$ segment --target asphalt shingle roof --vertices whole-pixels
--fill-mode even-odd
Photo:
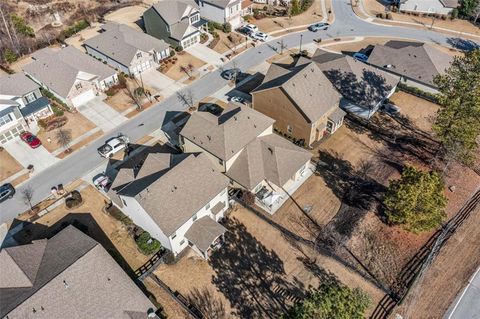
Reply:
[[[194,1],[188,0],[166,0],[162,1],[159,1],[152,6],[158,14],[164,19],[167,24],[172,25],[180,21],[182,17],[187,16],[194,11],[198,11],[199,7]]]
[[[425,83],[429,85],[434,85],[433,81],[434,77],[440,74],[444,74],[453,60],[453,57],[448,54],[441,51],[426,43],[416,43],[400,41],[391,41],[383,45],[376,45],[370,55],[368,62],[373,65],[390,70],[396,73],[410,78],[416,81]]]
[[[53,318],[110,318],[129,319],[125,311],[131,311],[144,314],[143,318],[147,319],[147,310],[154,307],[148,299],[135,285],[128,276],[105,250],[95,241],[72,226],[68,227],[50,239],[38,241],[31,244],[3,249],[0,254],[0,317],[9,316],[9,318],[38,318],[42,319]],[[25,278],[18,277],[18,271],[12,273],[12,259],[18,268],[28,277],[31,284],[26,286]],[[16,279],[21,279],[17,284]]]
[[[102,27],[105,31],[94,37],[85,41],[85,45],[89,46],[116,61],[126,66],[130,65],[135,56],[138,51],[149,52],[153,50],[160,52],[165,50],[170,46],[163,41],[142,32],[133,29],[126,25],[114,23],[109,23]]]
[[[206,252],[214,240],[226,232],[226,229],[221,225],[208,216],[205,216],[197,220],[196,220],[185,234],[185,236],[188,240],[196,245],[202,252]]]
[[[39,88],[39,85],[30,79],[22,73],[13,74],[0,77],[0,94],[7,95],[18,96],[22,96]]]
[[[92,75],[92,79],[96,78],[101,81],[114,75],[116,71],[77,49],[72,46],[69,46],[60,50],[56,51],[50,49],[40,52],[34,56],[35,61],[23,67],[24,72],[25,72],[51,89],[61,96],[66,97],[71,90],[80,72]]]

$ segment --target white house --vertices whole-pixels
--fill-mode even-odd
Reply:
[[[138,225],[148,232],[175,255],[179,254],[182,250],[189,246],[206,260],[209,256],[212,250],[221,245],[225,228],[217,222],[223,218],[225,211],[229,208],[227,188],[229,181],[222,173],[214,169],[205,154],[179,154],[153,153],[148,155],[140,167],[128,164],[120,169],[109,191],[109,196],[116,205]]]
[[[39,119],[50,116],[52,112],[49,100],[41,94],[39,85],[30,79],[26,75],[19,73],[0,77],[0,144],[3,144],[13,139],[22,132],[28,129],[28,125],[35,122]]]
[[[404,12],[414,12],[428,14],[435,14],[448,15],[452,13],[453,9],[459,7],[459,0],[401,0],[399,6],[400,11]]]
[[[84,45],[88,54],[105,62],[117,70],[129,74],[136,75],[150,68],[158,66],[160,61],[170,56],[170,49],[168,44],[164,41],[133,29],[125,25],[114,23],[109,23],[102,26],[100,34],[85,41]]]
[[[116,71],[70,45],[69,47],[56,50],[51,48],[47,48],[37,51],[33,55],[34,62],[24,66],[23,72],[45,89],[51,92],[54,96],[67,105],[71,107],[76,107],[90,101],[102,92],[114,85],[118,83],[118,76]]]
[[[211,161],[215,168],[230,178],[232,187],[247,190],[255,195],[257,204],[266,211],[273,214],[304,181],[312,174],[311,153],[295,145],[289,141],[273,133],[274,120],[250,108],[231,103],[219,116],[206,112],[194,112],[180,133],[181,146],[185,152],[203,152]]]
[[[238,28],[243,23],[242,18],[243,13],[242,6],[242,0],[198,0],[198,5],[200,10],[200,14],[203,18],[222,24],[226,23],[230,23],[233,29]]]

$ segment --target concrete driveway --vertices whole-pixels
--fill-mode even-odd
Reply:
[[[30,164],[34,166],[34,170],[33,175],[49,167],[55,163],[60,160],[47,151],[43,146],[33,149],[27,144],[23,141],[18,138],[7,143],[3,145],[6,150],[26,169]]]
[[[144,85],[154,90],[155,91],[150,93],[155,94],[159,94],[166,98],[174,94],[179,90],[180,90],[186,86],[177,82],[165,75],[153,68],[152,68],[142,73],[142,77]]]
[[[121,124],[128,119],[122,115],[100,99],[101,98],[96,98],[78,107],[77,106],[77,110],[88,119],[91,121],[104,132],[108,132]]]
[[[197,44],[191,47],[190,47],[185,50],[186,51],[192,55],[210,64],[218,67],[219,66],[224,64],[224,62],[220,59],[224,57],[219,53],[213,50],[202,44]]]

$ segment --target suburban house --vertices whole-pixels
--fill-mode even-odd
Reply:
[[[99,318],[137,319],[158,318],[155,313],[155,307],[150,301],[101,245],[91,238],[72,226],[68,226],[51,238],[35,241],[30,244],[6,248],[0,251],[0,318]]]
[[[164,0],[156,3],[143,13],[143,20],[146,32],[150,35],[158,39],[162,39],[176,48],[177,47],[187,48],[199,42],[201,30],[206,31],[206,21],[201,18],[198,5],[192,0]]]
[[[253,13],[253,5],[255,3],[251,0],[242,0],[241,4],[242,14],[241,12],[242,17],[248,15],[252,15]]]
[[[17,136],[22,132],[26,130],[29,124],[35,122],[39,119],[47,117],[53,113],[48,99],[41,94],[39,85],[22,73],[0,77],[0,144],[3,144]]]
[[[201,17],[221,24],[229,23],[233,29],[240,27],[243,22],[242,16],[243,16],[242,0],[197,0],[200,11]]]
[[[126,25],[114,23],[109,23],[102,26],[100,34],[85,41],[84,46],[88,54],[107,63],[109,65],[119,71],[132,75],[136,75],[150,68],[158,66],[160,61],[170,56],[170,50],[169,45],[165,42],[142,32],[137,31]]]
[[[327,135],[332,134],[343,124],[344,111],[339,108],[341,96],[316,64],[308,59],[303,58],[298,60],[296,64],[291,67],[287,67],[279,64],[272,64],[268,70],[263,81],[256,89],[251,92],[252,98],[252,108],[274,119],[275,123],[274,127],[279,133],[292,138],[301,145],[309,146]]]
[[[402,12],[414,12],[424,14],[433,14],[450,15],[455,8],[459,7],[459,0],[399,0],[399,10]]]
[[[334,53],[318,49],[314,54],[312,59],[323,72],[333,85],[343,97],[340,103],[340,107],[345,110],[358,116],[369,119],[377,111],[383,102],[393,94],[394,94],[400,77],[391,74],[373,66],[364,63],[346,55]]]
[[[47,48],[37,51],[33,55],[34,62],[24,66],[23,70],[29,77],[51,93],[61,101],[71,107],[76,107],[85,103],[93,99],[102,92],[106,91],[110,87],[118,83],[118,77],[116,71],[77,49],[72,46],[70,46],[57,50]]]
[[[248,191],[255,195],[255,202],[268,212],[273,214],[304,181],[312,174],[311,153],[295,145],[282,137],[273,133],[274,120],[250,108],[232,103],[218,116],[208,112],[194,112],[180,132],[181,146],[185,152],[201,152],[207,156],[216,170],[220,171],[230,178],[231,187]]]
[[[450,66],[453,60],[452,56],[435,48],[431,44],[403,41],[390,41],[383,45],[375,45],[368,59],[368,63],[384,70],[390,73],[401,77],[401,82],[407,85],[416,87],[424,91],[432,93],[438,93],[437,88],[433,81],[436,76],[444,73]]]
[[[117,206],[138,225],[148,232],[175,255],[179,253],[189,246],[204,258],[208,258],[213,249],[221,245],[226,229],[217,222],[224,217],[224,212],[229,208],[227,187],[229,183],[228,179],[220,172],[213,168],[208,158],[203,154],[187,154],[149,153],[141,165],[128,163],[120,168],[117,175],[114,179],[108,193],[113,203]]]

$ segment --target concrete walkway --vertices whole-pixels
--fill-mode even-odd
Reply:
[[[76,108],[78,111],[103,131],[107,132],[113,129],[127,120],[127,118],[123,116],[99,98],[96,98]]]
[[[31,174],[33,175],[49,167],[59,161],[59,159],[49,152],[42,146],[35,149],[33,149],[27,144],[23,140],[17,139],[7,143],[3,145],[6,150],[26,169],[29,165],[34,165],[34,172]]]

